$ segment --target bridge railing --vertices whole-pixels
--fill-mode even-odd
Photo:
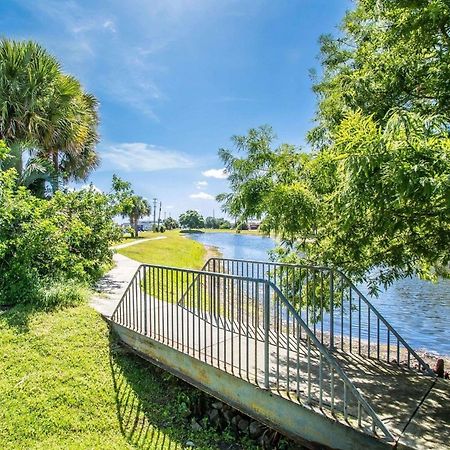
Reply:
[[[111,318],[113,322],[151,338],[266,390],[295,402],[315,409],[318,413],[328,415],[369,433],[390,441],[394,438],[371,406],[349,379],[333,356],[318,338],[274,282],[263,277],[254,277],[232,274],[225,271],[218,273],[141,264]]]
[[[358,288],[339,270],[323,267],[219,258],[210,258],[204,266],[203,270],[240,276],[262,278],[275,284],[294,307],[299,316],[312,331],[319,341],[328,348],[361,355],[395,364],[401,367],[416,370],[434,376],[433,372],[427,363],[419,356]]]

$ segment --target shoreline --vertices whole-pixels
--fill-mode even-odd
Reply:
[[[220,258],[224,255],[222,253],[219,249],[219,247],[205,244],[201,244],[205,247],[206,250],[206,253],[204,259],[205,264],[210,258],[215,258],[213,257]]]
[[[421,349],[412,349],[433,369],[435,366],[438,359],[443,359],[444,361],[445,371],[450,372],[450,355],[441,354],[433,350],[420,348]],[[204,261],[206,263],[208,259],[213,257],[220,258],[224,256],[217,246],[202,243],[202,244],[206,250]]]

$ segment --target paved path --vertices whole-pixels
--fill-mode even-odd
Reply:
[[[128,242],[111,247],[116,250],[124,248],[138,244],[144,243],[144,242],[157,240],[166,239],[166,237],[164,236],[158,236],[160,237],[151,238],[137,239],[131,242]]]
[[[113,261],[115,265],[107,274],[100,279],[96,286],[96,293],[91,299],[90,303],[93,308],[106,317],[110,317],[120,300],[125,290],[141,263],[118,253],[113,256]],[[140,239],[122,244],[117,245],[112,248],[116,250],[143,243],[149,241],[166,239],[165,235],[159,237]]]
[[[118,253],[116,253],[113,258],[115,265],[116,266],[103,277],[99,281],[96,286],[96,294],[91,298],[90,305],[101,314],[107,317],[110,317],[120,300],[125,290],[141,263],[131,259]]]

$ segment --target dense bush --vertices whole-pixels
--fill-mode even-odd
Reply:
[[[81,295],[73,286],[73,281],[80,285],[87,285],[98,279],[106,267],[111,263],[112,253],[109,246],[120,238],[120,231],[112,220],[113,210],[106,195],[90,190],[71,192],[58,192],[49,200],[36,198],[25,187],[17,187],[17,174],[14,168],[0,173],[0,304],[11,304],[28,302],[49,304],[57,302],[62,295],[61,286],[68,281],[72,287],[69,296],[73,299]]]

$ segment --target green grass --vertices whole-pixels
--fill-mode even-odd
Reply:
[[[178,230],[171,230],[164,233],[165,239],[144,242],[118,250],[118,252],[130,258],[144,263],[168,266],[180,268],[201,269],[203,266],[207,257],[207,250],[202,244],[183,236]],[[149,281],[147,290],[152,295],[159,296],[164,292],[169,300],[177,301],[190,285],[194,277],[192,274],[188,275],[176,272],[173,278],[166,278],[158,285],[160,290],[158,292],[158,287]]]
[[[147,241],[128,247],[118,250],[118,252],[130,258],[144,263],[186,268],[200,269],[204,264],[207,252],[203,245],[180,234],[178,230],[171,230],[161,234],[149,232],[141,233],[142,237],[153,237],[164,236],[166,239]]]
[[[18,306],[0,315],[0,445],[1,450],[18,449],[128,449],[141,448],[162,450],[184,448],[189,439],[200,449],[217,448],[219,442],[233,442],[233,437],[208,430],[192,431],[188,420],[183,415],[186,405],[198,398],[199,392],[137,357],[124,351],[99,315],[85,304],[52,312],[36,312],[24,306]],[[248,442],[244,448],[252,448]]]

